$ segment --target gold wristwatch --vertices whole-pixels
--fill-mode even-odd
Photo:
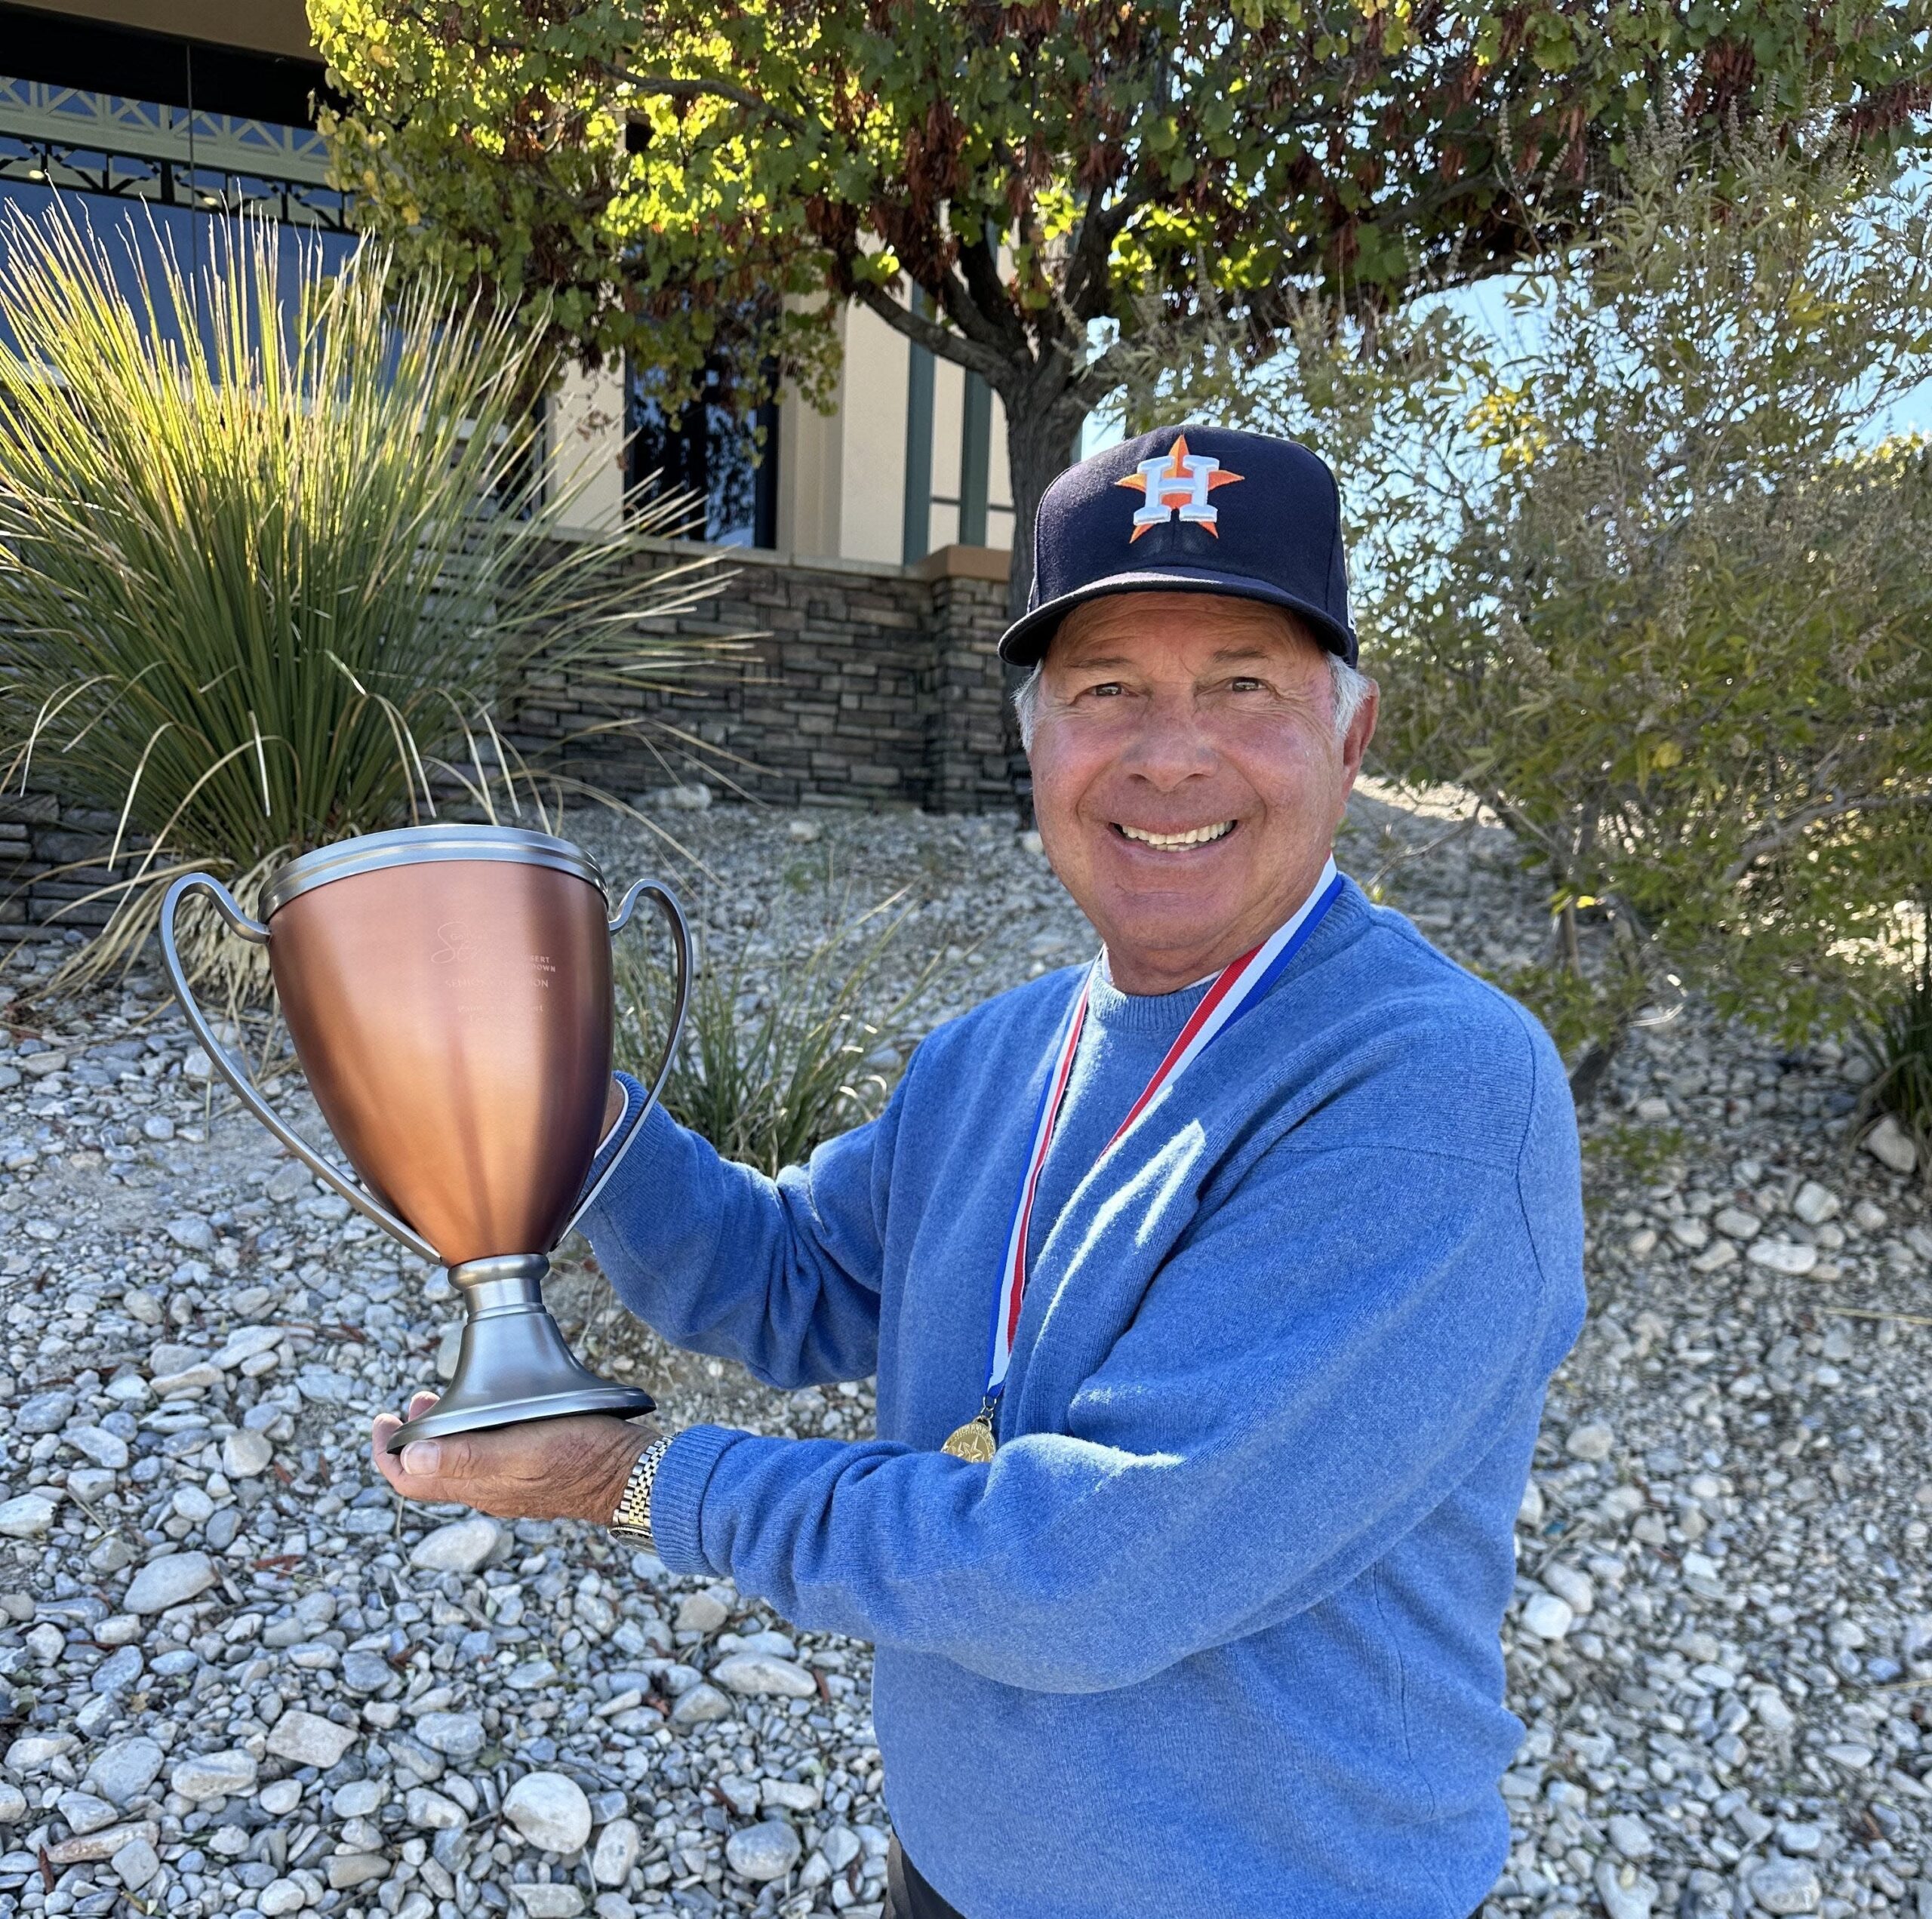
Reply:
[[[614,1538],[654,1552],[655,1544],[651,1528],[650,1504],[652,1487],[658,1468],[672,1441],[667,1436],[654,1442],[641,1455],[633,1466],[608,1527]]]

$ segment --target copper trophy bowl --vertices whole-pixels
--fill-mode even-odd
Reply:
[[[171,886],[160,918],[162,955],[174,992],[210,1060],[254,1116],[328,1186],[423,1258],[446,1267],[467,1309],[457,1373],[432,1413],[401,1428],[390,1444],[577,1412],[635,1415],[654,1407],[648,1392],[597,1378],[571,1355],[541,1296],[549,1254],[601,1190],[662,1087],[681,1028],[691,972],[689,933],[675,898],[655,881],[638,881],[611,915],[600,872],[589,856],[561,838],[494,826],[436,824],[347,839],[293,860],[269,882],[265,924],[251,918],[211,875],[190,874]],[[300,1066],[353,1175],[309,1145],[274,1110],[215,1034],[195,998],[178,955],[174,922],[182,902],[198,892],[240,937],[266,945],[272,976]],[[598,1152],[613,1061],[612,943],[643,897],[651,899],[669,922],[677,952],[677,988],[663,1062],[648,1098],[589,1191],[585,1182]]]

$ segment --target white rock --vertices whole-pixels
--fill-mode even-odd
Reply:
[[[625,1816],[609,1820],[599,1835],[590,1863],[593,1878],[601,1886],[622,1887],[637,1862],[641,1847],[641,1834],[636,1822]]]
[[[57,1509],[55,1500],[39,1492],[29,1492],[0,1502],[0,1535],[17,1539],[30,1539],[44,1536],[51,1528]]]
[[[1540,1576],[1546,1585],[1567,1604],[1577,1616],[1589,1615],[1594,1608],[1594,1585],[1589,1578],[1578,1570],[1559,1562],[1546,1567]]]
[[[1767,1912],[1778,1915],[1804,1914],[1817,1911],[1823,1898],[1823,1889],[1815,1870],[1807,1862],[1780,1856],[1770,1859],[1751,1873],[1748,1884],[1752,1897]]]
[[[1534,1478],[1527,1481],[1517,1514],[1516,1524],[1534,1530],[1543,1523],[1546,1509],[1544,1497]]]
[[[137,1834],[112,1854],[109,1862],[113,1871],[130,1892],[137,1892],[155,1878],[161,1868],[161,1860],[153,1844],[144,1835]]]
[[[817,1809],[823,1797],[820,1787],[810,1781],[795,1781],[768,1778],[761,1782],[761,1804],[767,1807],[777,1807],[795,1812],[807,1812]]]
[[[782,1878],[797,1862],[802,1849],[798,1835],[789,1824],[781,1820],[771,1820],[733,1832],[726,1845],[726,1856],[731,1869],[742,1877],[755,1882],[768,1882]]]
[[[583,1895],[577,1887],[566,1882],[513,1884],[510,1889],[525,1919],[575,1919],[583,1911]]]
[[[1715,1272],[1737,1262],[1739,1256],[1737,1247],[1729,1238],[1716,1238],[1691,1261],[1694,1270],[1706,1274]]]
[[[688,1595],[681,1603],[675,1620],[675,1629],[680,1631],[690,1631],[707,1635],[721,1627],[730,1616],[729,1607],[718,1595],[709,1590]]]
[[[1702,1219],[1686,1216],[1672,1219],[1669,1226],[1672,1238],[1687,1250],[1694,1251],[1702,1250],[1709,1241],[1709,1230]]]
[[[289,1877],[275,1879],[256,1896],[254,1904],[265,1919],[282,1919],[282,1916],[298,1912],[306,1902],[305,1890],[300,1883]]]
[[[683,1692],[677,1697],[669,1718],[671,1726],[681,1730],[729,1717],[734,1710],[728,1698],[715,1686],[701,1683]]]
[[[832,1826],[825,1833],[820,1847],[834,1872],[842,1871],[863,1851],[862,1842],[850,1827],[841,1822]]]
[[[273,1447],[263,1434],[244,1428],[226,1435],[222,1443],[221,1453],[223,1472],[232,1480],[257,1477],[267,1470],[273,1458]]]
[[[443,1794],[423,1786],[411,1788],[405,1798],[405,1814],[411,1825],[428,1830],[458,1829],[465,1825],[467,1816],[461,1807]]]
[[[479,1716],[473,1712],[430,1711],[422,1714],[416,1721],[417,1735],[436,1752],[460,1763],[475,1757],[486,1742],[485,1729]]]
[[[1651,1919],[1660,1891],[1657,1883],[1629,1860],[1620,1862],[1606,1858],[1599,1862],[1595,1874],[1595,1885],[1609,1919]]]
[[[169,1776],[170,1789],[186,1798],[197,1801],[220,1797],[240,1797],[254,1791],[259,1771],[255,1758],[244,1749],[235,1748],[214,1753],[190,1754],[174,1765]]]
[[[1778,1238],[1759,1238],[1750,1245],[1746,1256],[1750,1263],[1785,1275],[1801,1277],[1810,1273],[1818,1264],[1818,1254],[1816,1247]]]
[[[1841,1203],[1838,1195],[1816,1180],[1807,1180],[1801,1186],[1792,1201],[1792,1210],[1799,1219],[1807,1225],[1817,1226],[1835,1216],[1840,1212]]]
[[[304,1709],[291,1708],[281,1713],[267,1736],[267,1749],[272,1754],[297,1765],[313,1765],[325,1772],[338,1764],[359,1736],[355,1728],[343,1725]]]
[[[1755,1238],[1762,1229],[1763,1221],[1755,1214],[1734,1205],[1720,1210],[1714,1216],[1712,1222],[1718,1232],[1731,1240],[1746,1241]]]
[[[592,1828],[591,1810],[585,1794],[576,1782],[561,1773],[539,1771],[525,1775],[512,1785],[503,1799],[503,1813],[528,1844],[561,1855],[578,1852],[588,1841]]]
[[[1865,1136],[1862,1142],[1866,1151],[1894,1172],[1908,1175],[1915,1169],[1918,1157],[1917,1144],[1893,1115],[1887,1114]],[[1792,1908],[1792,1911],[1811,1909]]]
[[[75,1735],[68,1733],[24,1734],[12,1741],[7,1749],[5,1763],[9,1771],[20,1773],[35,1771],[68,1752],[78,1742]]]
[[[1573,1609],[1565,1601],[1549,1592],[1536,1592],[1524,1604],[1521,1616],[1524,1628],[1540,1638],[1554,1642],[1566,1636],[1575,1619]]]
[[[125,1469],[130,1462],[130,1451],[126,1441],[99,1426],[87,1425],[68,1428],[63,1435],[65,1440],[98,1465],[116,1472]]]
[[[159,1743],[143,1735],[114,1740],[101,1750],[88,1767],[84,1783],[122,1808],[144,1793],[159,1775],[165,1758]]]
[[[469,1575],[476,1571],[488,1558],[503,1536],[503,1527],[494,1518],[476,1515],[441,1526],[420,1540],[410,1554],[410,1564],[416,1570]]]
[[[239,1367],[249,1360],[276,1348],[288,1335],[281,1327],[269,1326],[242,1327],[230,1335],[223,1346],[212,1358],[209,1362],[223,1372]]]
[[[181,1216],[167,1221],[165,1229],[169,1238],[186,1250],[205,1253],[212,1250],[215,1241],[213,1229],[206,1219],[194,1216]]]
[[[255,1796],[257,1802],[266,1813],[281,1819],[294,1811],[302,1800],[303,1790],[300,1781],[292,1777],[274,1781],[260,1788]]]
[[[1614,1814],[1607,1822],[1607,1831],[1613,1846],[1626,1859],[1640,1861],[1651,1856],[1655,1850],[1655,1839],[1642,1818],[1628,1813]]]
[[[217,1576],[209,1556],[205,1553],[196,1551],[166,1555],[149,1561],[135,1576],[122,1602],[127,1611],[138,1614],[156,1613],[194,1598],[216,1583]]]
[[[818,1697],[818,1684],[810,1672],[791,1661],[769,1653],[746,1651],[733,1653],[714,1665],[711,1675],[713,1683],[743,1696],[771,1695],[800,1699]]]
[[[1601,1462],[1608,1457],[1614,1445],[1614,1432],[1610,1425],[1599,1422],[1590,1422],[1572,1427],[1565,1440],[1565,1450],[1573,1458],[1590,1462]]]

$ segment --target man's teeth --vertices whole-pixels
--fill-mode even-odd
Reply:
[[[1118,829],[1125,837],[1158,849],[1177,849],[1207,844],[1219,839],[1232,829],[1234,821],[1225,821],[1179,833],[1162,834],[1149,832],[1122,824]]]

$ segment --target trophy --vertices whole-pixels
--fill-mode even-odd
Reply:
[[[661,884],[638,881],[611,917],[600,869],[574,844],[543,834],[494,826],[437,824],[352,838],[298,856],[278,870],[265,893],[266,924],[251,918],[211,875],[192,873],[170,886],[160,918],[162,954],[174,991],[208,1058],[251,1114],[332,1190],[424,1259],[445,1266],[467,1309],[455,1375],[434,1410],[392,1435],[392,1452],[411,1441],[543,1417],[595,1411],[629,1416],[653,1409],[648,1392],[598,1379],[573,1356],[541,1297],[550,1252],[600,1192],[664,1085],[683,1023],[692,967],[689,931],[676,900]],[[192,994],[179,955],[174,924],[182,901],[198,892],[241,938],[264,945],[283,1016],[317,1106],[360,1180],[311,1146],[274,1110],[213,1030]],[[648,1097],[594,1187],[583,1190],[601,1135],[614,1052],[611,943],[645,897],[663,912],[676,948],[676,986],[666,1049]]]

